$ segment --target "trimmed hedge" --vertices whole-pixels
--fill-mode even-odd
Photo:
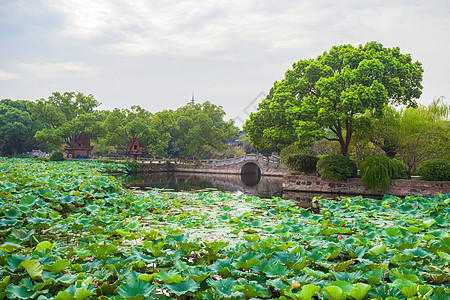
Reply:
[[[64,160],[64,156],[62,152],[56,151],[54,152],[53,152],[49,158],[50,161],[62,161]]]
[[[430,160],[424,162],[420,164],[418,169],[418,173],[423,180],[436,181],[450,181],[450,162],[446,160],[442,159],[434,159]]]
[[[320,176],[334,180],[340,180],[346,178],[353,177],[357,177],[357,168],[355,162],[349,158],[345,156],[339,155],[328,155],[319,159],[317,163],[317,171],[320,175]]]
[[[286,157],[285,162],[288,168],[292,170],[308,174],[314,173],[316,170],[316,166],[319,159],[318,157],[310,154],[294,154]]]
[[[408,179],[409,177],[408,173],[408,169],[407,165],[403,163],[403,162],[396,159],[390,159],[391,161],[392,166],[391,179]]]

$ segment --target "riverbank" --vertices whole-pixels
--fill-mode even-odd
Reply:
[[[328,193],[348,195],[379,196],[385,193],[375,192],[370,188],[364,186],[361,181],[361,178],[349,178],[338,181],[334,181],[323,177],[303,175],[285,175],[283,178],[283,191],[314,192]],[[435,195],[439,193],[445,194],[450,192],[450,182],[446,181],[432,181],[416,180],[396,179],[391,181],[388,191],[384,194],[405,197],[403,196],[424,195]]]

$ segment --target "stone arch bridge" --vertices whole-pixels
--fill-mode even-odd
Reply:
[[[286,167],[281,164],[281,159],[276,156],[271,156],[269,157],[258,154],[247,154],[242,156],[228,159],[212,160],[206,168],[212,172],[232,174],[247,175],[251,175],[256,174],[260,176],[262,175],[277,176],[282,176],[286,174]]]

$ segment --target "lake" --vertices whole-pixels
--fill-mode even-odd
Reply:
[[[261,198],[267,198],[278,197],[295,200],[300,206],[311,207],[312,198],[321,196],[324,198],[333,199],[339,196],[338,194],[329,194],[305,192],[283,192],[282,184],[283,178],[274,176],[247,175],[210,174],[175,172],[171,173],[165,172],[160,173],[148,173],[117,176],[123,183],[125,187],[130,188],[148,189],[155,188],[176,191],[174,192],[197,190],[215,190],[227,192],[257,196]]]

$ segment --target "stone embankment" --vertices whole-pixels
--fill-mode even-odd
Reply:
[[[283,182],[283,191],[315,192],[322,193],[328,193],[344,195],[355,195],[374,196],[381,194],[363,185],[360,178],[349,178],[338,181],[335,181],[321,177],[301,175],[285,175]],[[389,188],[386,194],[398,196],[425,195],[435,195],[438,193],[450,193],[450,181],[434,181],[396,179],[391,181]]]

